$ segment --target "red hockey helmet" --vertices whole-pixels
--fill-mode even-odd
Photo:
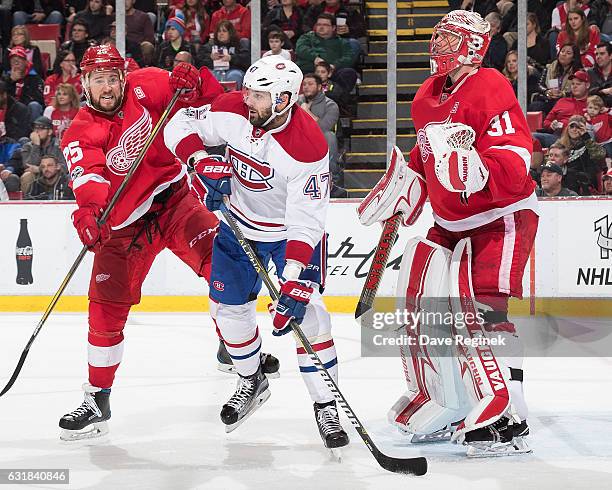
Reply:
[[[430,52],[431,74],[437,76],[444,75],[463,65],[480,65],[488,48],[491,39],[490,34],[490,24],[486,21],[476,12],[461,10],[454,10],[445,15],[434,28],[430,44]]]
[[[123,99],[123,95],[125,83],[126,64],[124,59],[114,45],[108,44],[89,47],[84,54],[80,65],[81,71],[82,84],[88,105],[94,109],[103,112],[99,107],[95,107],[91,99],[89,80],[91,73],[98,71],[116,71],[121,79],[121,100]]]

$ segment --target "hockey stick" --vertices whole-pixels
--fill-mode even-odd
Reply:
[[[424,457],[408,458],[396,458],[385,455],[377,448],[365,429],[351,408],[335,382],[323,364],[297,322],[291,320],[290,325],[294,334],[308,354],[311,360],[331,390],[334,396],[355,428],[357,432],[380,466],[387,470],[392,472],[419,475],[424,475],[427,471],[427,461]],[[273,300],[277,301],[280,296],[266,269],[238,226],[236,221],[225,205],[221,206],[221,211],[225,219],[232,230],[237,240],[259,276],[266,286]]]
[[[355,311],[355,318],[356,320],[372,308],[376,295],[378,289],[385,271],[389,256],[396,239],[401,218],[401,214],[399,213],[386,220],[377,246],[373,257],[372,262]]]
[[[72,278],[82,261],[89,247],[84,246],[75,260],[44,313],[23,351],[16,367],[11,377],[6,385],[0,393],[0,397],[10,390],[17,378],[27,357],[30,348]],[[158,122],[145,142],[143,147],[138,156],[129,170],[98,221],[100,225],[105,224],[113,208],[129,182],[132,176],[140,164],[149,148],[167,119],[178,98],[181,94],[181,90],[177,90],[174,94],[169,104],[161,116]]]

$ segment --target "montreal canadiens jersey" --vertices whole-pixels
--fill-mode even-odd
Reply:
[[[204,145],[215,146],[227,143],[226,156],[232,167],[232,193],[230,199],[230,209],[248,239],[265,242],[288,240],[286,257],[308,265],[312,250],[323,236],[331,183],[327,143],[315,120],[298,106],[292,107],[288,120],[281,127],[268,131],[253,126],[248,120],[248,109],[239,91],[220,95],[211,105],[180,110],[165,127],[165,144],[185,163],[194,152],[204,149]]]
[[[156,68],[145,68],[128,74],[124,91],[124,99],[120,110],[111,116],[103,114],[88,107],[81,108],[62,138],[61,145],[69,170],[73,190],[79,207],[93,201],[102,206],[108,203],[143,148],[146,141],[163,112],[168,106],[173,94],[169,82],[169,72]],[[113,229],[120,229],[134,222],[149,210],[155,196],[186,176],[186,169],[164,145],[163,136],[161,130],[145,154],[143,160],[111,212],[109,223]],[[199,103],[208,103],[224,90],[207,70],[202,70],[203,82],[206,92],[200,99]],[[176,102],[179,109],[182,103]]]
[[[479,227],[503,216],[522,209],[530,209],[537,212],[537,199],[534,193],[535,184],[529,174],[532,150],[532,138],[524,116],[509,82],[495,69],[481,68],[473,71],[455,84],[448,93],[443,93],[445,77],[430,77],[419,89],[413,101],[411,113],[417,132],[417,144],[410,153],[409,166],[425,178],[435,221],[448,231],[462,231]],[[461,123],[471,126],[476,134],[473,145],[489,172],[488,181],[484,189],[469,196],[468,203],[462,202],[460,193],[450,192],[442,186],[435,174],[435,160],[425,129],[429,124]]]

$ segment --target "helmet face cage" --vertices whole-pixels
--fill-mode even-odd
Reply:
[[[456,10],[449,13],[435,26],[430,43],[430,59],[432,75],[445,75],[451,71],[463,65],[477,65],[481,64],[490,42],[490,25],[477,13],[468,11]]]
[[[265,126],[268,124],[276,117],[285,113],[290,110],[297,100],[303,77],[302,72],[296,64],[279,56],[269,56],[260,59],[256,62],[248,69],[243,81],[243,87],[250,90],[269,92],[271,97],[271,117],[262,125]],[[282,96],[285,92],[290,94],[289,101],[286,107],[280,111],[276,111],[276,106],[282,102]]]

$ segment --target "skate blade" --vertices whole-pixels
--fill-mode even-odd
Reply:
[[[257,403],[253,405],[249,412],[248,412],[240,419],[236,423],[232,424],[226,425],[225,430],[226,433],[229,433],[233,431],[237,428],[245,421],[264,403],[269,399],[271,394],[268,388],[258,396]]]
[[[400,430],[400,431],[411,437],[410,442],[413,444],[422,444],[444,442],[450,441],[453,431],[441,431],[431,434],[412,434],[404,432]]]
[[[278,371],[270,373],[265,373],[264,371],[264,375],[269,379],[276,379],[280,378],[280,372]]]
[[[338,463],[342,463],[342,452],[341,448],[329,448],[330,454],[330,458],[334,461]]]
[[[219,362],[217,366],[218,371],[219,371],[230,374],[236,374],[236,369],[234,365],[232,364],[227,364]]]
[[[66,442],[72,443],[73,442],[103,438],[104,436],[108,435],[109,431],[107,421],[95,423],[81,430],[74,430],[62,429],[60,435],[60,440]]]
[[[531,453],[532,449],[528,445],[524,438],[520,437],[516,437],[509,443],[496,443],[492,445],[489,445],[485,443],[477,444],[473,443],[469,445],[466,453],[467,457],[472,458],[500,457],[505,456],[512,456]]]

